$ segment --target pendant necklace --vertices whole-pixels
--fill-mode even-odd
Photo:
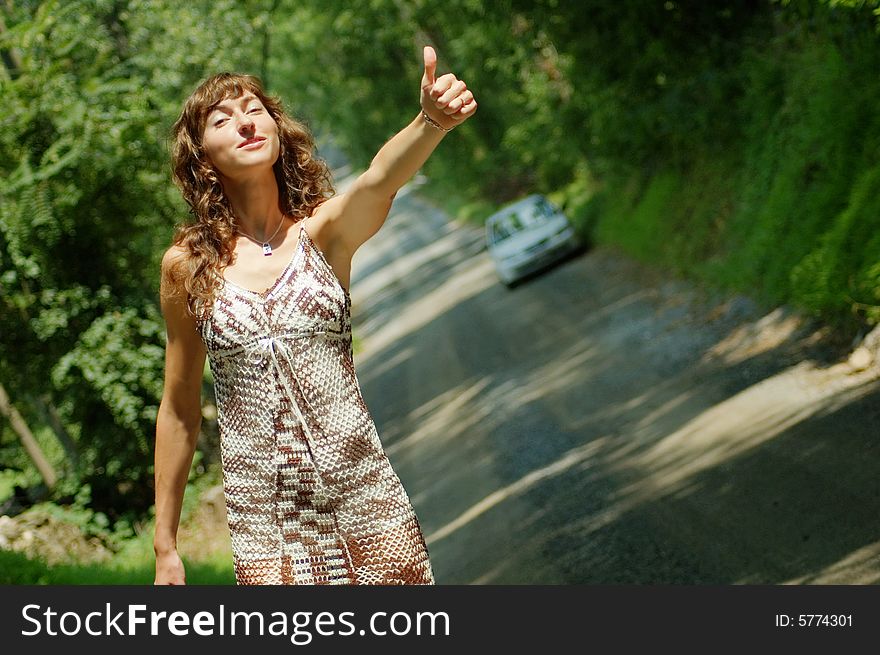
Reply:
[[[284,215],[282,214],[281,220],[273,235],[266,240],[262,242],[245,233],[237,226],[236,227],[237,231],[243,235],[256,243],[260,243],[262,246],[264,256],[269,256],[273,254],[272,248],[270,243],[277,234],[284,220]]]

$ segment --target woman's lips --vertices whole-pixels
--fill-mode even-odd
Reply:
[[[258,144],[262,144],[266,139],[262,137],[256,137],[247,140],[243,143],[238,146],[238,148],[250,148]]]

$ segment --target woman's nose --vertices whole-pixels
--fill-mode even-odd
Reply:
[[[241,115],[243,116],[239,119],[239,130],[244,132],[253,129],[254,123],[252,119],[245,115]]]

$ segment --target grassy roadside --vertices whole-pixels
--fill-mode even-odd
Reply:
[[[48,513],[46,507],[35,506],[15,519],[23,520],[30,515],[42,515],[30,524],[26,541],[33,545],[29,548],[0,549],[0,585],[151,585],[154,579],[155,563],[152,544],[154,529],[154,518],[139,525],[134,536],[115,540],[112,554],[105,556],[107,539],[87,538],[87,530],[77,523],[73,511],[67,519],[57,508]],[[218,471],[215,467],[190,483],[185,494],[178,537],[178,549],[185,566],[188,584],[235,584],[231,550]],[[70,539],[72,533],[77,533],[80,542],[65,546],[69,557],[59,558],[56,548],[51,549],[40,545]]]
[[[116,561],[106,564],[71,564],[49,565],[39,558],[29,558],[26,554],[9,551],[0,551],[0,584],[15,585],[152,585],[155,573],[152,552],[134,561],[128,560]],[[215,585],[234,584],[234,576],[226,560],[194,560],[184,557],[188,584]]]

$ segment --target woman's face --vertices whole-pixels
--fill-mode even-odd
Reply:
[[[203,148],[210,161],[223,177],[231,179],[243,179],[264,168],[270,169],[279,156],[279,141],[277,124],[257,97],[248,90],[238,98],[224,100],[211,110],[207,116],[202,139]]]

